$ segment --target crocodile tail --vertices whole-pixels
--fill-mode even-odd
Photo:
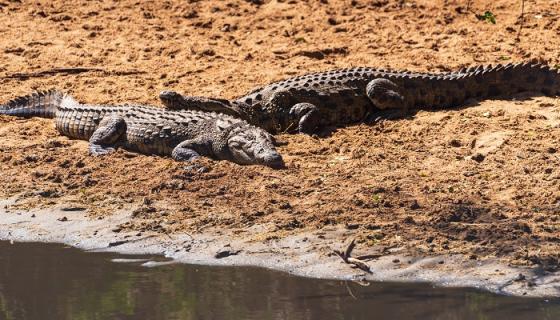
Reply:
[[[67,96],[63,93],[50,89],[52,90],[35,92],[28,95],[15,98],[4,105],[0,105],[0,115],[8,115],[22,117],[33,117],[54,118],[58,107],[70,96]]]
[[[527,62],[523,63],[488,66],[481,65],[462,69],[456,72],[438,74],[421,74],[404,77],[404,87],[409,87],[407,100],[409,101],[408,108],[447,108],[457,106],[464,103],[470,99],[479,100],[503,96],[510,97],[519,93],[535,93],[550,96],[560,96],[560,70],[537,62]],[[395,81],[401,81],[396,76]]]
[[[492,97],[507,94],[507,95],[524,92],[540,92],[548,96],[560,96],[560,70],[537,62],[526,62],[522,63],[470,68],[467,72],[467,76],[472,83],[472,87],[478,88],[479,92],[484,92],[483,96]]]
[[[535,72],[537,72],[540,76],[542,86],[540,86],[540,91],[548,96],[560,96],[560,69],[558,64],[554,68],[544,64],[536,64],[532,67],[539,70]],[[539,83],[537,80],[537,86]]]

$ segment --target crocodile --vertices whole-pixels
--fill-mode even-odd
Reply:
[[[55,118],[57,130],[62,134],[71,138],[89,141],[89,152],[93,155],[103,155],[113,152],[118,147],[145,154],[169,156],[178,161],[188,161],[204,156],[219,160],[227,160],[240,164],[256,164],[279,168],[283,166],[282,158],[275,148],[273,136],[262,129],[254,126],[241,119],[218,113],[191,110],[179,111],[171,111],[153,106],[129,104],[119,105],[89,105],[79,103],[69,95],[55,90],[47,90],[16,98],[0,106],[0,115],[7,115],[23,117],[32,117]]]
[[[405,71],[394,71],[363,67],[358,67],[307,74],[272,83],[254,90],[248,94],[231,101],[213,98],[184,96],[175,91],[168,90],[160,93],[160,100],[169,110],[186,109],[207,110],[237,116],[272,133],[289,132],[298,132],[312,134],[327,126],[343,126],[380,116],[390,118],[406,115],[408,111],[416,109],[434,109],[460,106],[471,100],[481,100],[494,97],[504,97],[523,92],[533,92],[551,96],[560,96],[560,70],[535,62],[514,63],[471,67],[452,72],[432,73],[420,73]]]

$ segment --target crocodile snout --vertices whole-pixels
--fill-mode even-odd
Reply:
[[[177,110],[181,109],[180,107],[183,101],[183,97],[178,93],[174,91],[161,91],[159,95],[159,98],[162,103],[168,108],[172,110]]]
[[[271,167],[277,169],[284,168],[285,164],[281,155],[275,150],[263,150],[255,155],[258,162],[259,163],[263,165]]]

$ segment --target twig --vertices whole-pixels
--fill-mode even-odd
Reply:
[[[146,72],[145,71],[131,70],[127,70],[123,71],[102,71],[106,74],[120,76],[135,75],[142,74],[146,74]]]
[[[32,73],[16,73],[12,75],[7,76],[7,78],[11,78],[24,79],[28,78],[37,77],[49,76],[57,74],[76,74],[95,71],[102,71],[101,69],[93,68],[75,67],[77,68],[55,68],[48,70]]]
[[[128,75],[143,74],[147,72],[143,71],[132,70],[118,71],[108,71],[101,69],[97,68],[81,67],[71,67],[67,68],[55,68],[48,70],[30,73],[17,73],[10,75],[6,76],[6,78],[17,79],[23,79],[43,77],[47,76],[51,76],[59,74],[66,75],[70,75],[91,72],[101,72],[107,75],[126,76]]]
[[[519,28],[517,35],[516,41],[520,41],[521,32],[524,24],[524,16],[525,0],[522,0],[521,14],[520,19],[521,17],[521,20]]]
[[[344,255],[346,258],[347,259],[351,257],[351,254],[353,250],[355,247],[355,239],[352,239],[352,240],[346,249],[344,253]]]
[[[383,256],[383,254],[366,254],[368,255],[364,255],[356,257],[357,259],[362,260],[371,260],[379,258]]]
[[[347,259],[347,263],[355,265],[358,268],[366,272],[371,273],[372,273],[369,267],[366,263],[361,260],[355,258],[349,257]]]
[[[372,273],[372,272],[369,267],[365,262],[361,260],[356,258],[352,258],[351,255],[352,252],[355,247],[355,239],[352,239],[351,241],[344,252],[337,250],[333,250],[345,263],[353,265],[358,268],[368,273]]]

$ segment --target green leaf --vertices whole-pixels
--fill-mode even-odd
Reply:
[[[480,15],[481,14],[476,14],[477,19],[481,21],[486,21],[492,23],[492,24],[496,24],[496,19],[495,15],[491,12],[490,11],[486,11],[484,14]]]

